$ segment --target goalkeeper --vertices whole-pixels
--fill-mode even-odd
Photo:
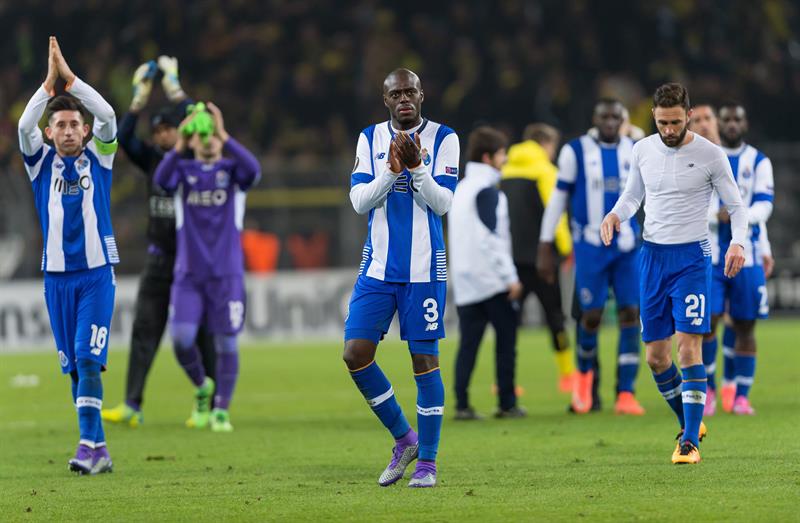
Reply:
[[[146,379],[162,337],[167,320],[176,248],[174,206],[173,199],[153,182],[153,175],[164,154],[175,146],[178,135],[177,127],[191,102],[181,87],[178,76],[178,62],[176,58],[161,55],[157,61],[150,61],[137,68],[133,78],[133,98],[128,111],[119,122],[118,141],[129,158],[143,172],[147,179],[149,205],[147,230],[148,252],[138,291],[131,341],[124,402],[113,408],[101,411],[103,420],[128,424],[132,427],[138,426],[143,420],[142,412],[143,394]],[[153,85],[160,72],[163,91],[172,105],[156,112],[150,119],[151,141],[142,141],[135,133],[140,114],[147,104]],[[201,329],[197,341],[207,373],[213,378],[216,356],[211,338]]]

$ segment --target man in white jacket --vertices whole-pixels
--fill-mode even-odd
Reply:
[[[501,132],[486,126],[473,130],[468,139],[468,159],[464,179],[458,183],[449,217],[448,233],[455,300],[459,319],[460,339],[457,357],[455,390],[457,399],[456,420],[481,419],[468,402],[468,387],[478,351],[487,323],[491,323],[496,333],[496,377],[499,390],[499,408],[494,415],[499,418],[523,417],[526,411],[518,406],[514,383],[518,302],[523,290],[513,261],[510,237],[507,198],[498,188],[501,175],[500,169],[506,160],[507,139]]]

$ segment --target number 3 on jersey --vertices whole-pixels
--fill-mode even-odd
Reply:
[[[703,294],[695,295],[697,294],[688,294],[684,300],[687,305],[685,313],[686,317],[692,319],[691,324],[694,326],[698,326],[702,325],[705,314],[705,295]]]
[[[424,319],[428,324],[425,329],[426,331],[435,331],[438,327],[438,321],[439,315],[438,308],[438,304],[436,300],[432,298],[428,298],[423,301],[422,305],[425,309]]]

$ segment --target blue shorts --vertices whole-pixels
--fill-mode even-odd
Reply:
[[[76,369],[77,359],[87,359],[99,362],[104,368],[107,362],[108,342],[114,305],[116,283],[112,265],[106,265],[98,268],[60,273],[46,272],[44,276],[45,299],[62,371],[66,374]]]
[[[445,338],[444,317],[446,298],[446,282],[398,283],[386,282],[362,275],[356,281],[350,300],[348,316],[345,321],[345,341],[352,339],[366,339],[378,343],[389,329],[394,313],[398,313],[401,339],[408,341],[412,353],[438,353],[438,344],[423,344],[415,347],[414,341],[430,341]]]
[[[724,264],[719,264],[712,267],[711,308],[711,313],[715,316],[722,315],[726,310],[734,320],[746,320],[767,319],[769,311],[765,274],[762,266],[743,267],[739,273],[733,278],[729,278],[724,275]]]
[[[704,334],[710,332],[710,304],[709,293],[711,286],[711,268],[710,245],[707,241],[682,244],[666,245],[644,242],[640,255],[640,290],[641,296],[640,313],[642,325],[642,338],[645,343],[668,338],[677,331],[695,334]]]
[[[628,252],[622,252],[612,247],[600,247],[582,242],[575,242],[576,283],[577,293],[582,311],[603,308],[608,298],[608,291],[609,287],[613,288],[618,309],[639,304],[638,274],[639,270],[639,256],[638,249]]]

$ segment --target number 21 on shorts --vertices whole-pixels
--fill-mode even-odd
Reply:
[[[686,318],[692,318],[691,325],[696,326],[702,325],[705,315],[705,294],[688,294],[684,301],[687,304],[685,312]]]

